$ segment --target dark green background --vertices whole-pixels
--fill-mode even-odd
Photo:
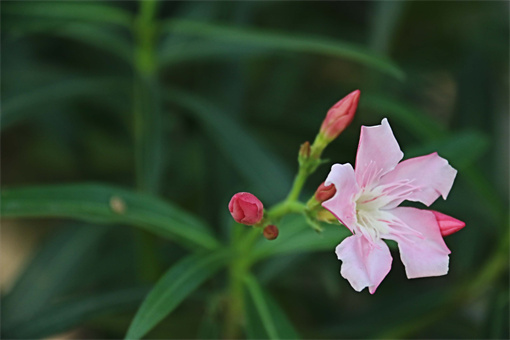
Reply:
[[[2,2],[1,78],[2,82],[2,189],[48,184],[95,182],[111,184],[152,193],[202,218],[225,240],[232,222],[226,204],[234,192],[251,191],[268,206],[284,198],[297,168],[297,151],[300,144],[313,139],[328,108],[352,90],[361,89],[360,105],[352,125],[325,151],[331,162],[353,163],[361,125],[375,125],[387,116],[406,158],[436,151],[460,171],[447,201],[437,201],[432,207],[466,222],[466,229],[445,239],[452,252],[448,276],[407,281],[396,251],[392,270],[374,295],[355,292],[339,274],[340,265],[332,250],[275,257],[254,268],[258,278],[283,309],[303,338],[508,338],[509,299],[508,284],[508,125],[509,25],[508,2],[161,2],[157,8],[156,33],[144,31],[134,19],[140,7],[138,2],[21,2]],[[34,310],[27,322],[28,333],[18,332],[27,325],[2,329],[6,337],[40,337],[81,326],[83,338],[121,338],[153,279],[186,252],[176,243],[139,233],[120,224],[106,228],[65,219],[29,220],[19,226],[25,234],[44,227],[50,229],[21,284],[13,289]],[[220,277],[198,291],[149,334],[151,338],[215,337],[216,313],[211,305],[224,283]],[[307,182],[305,200],[324,179],[330,165],[324,165]],[[16,295],[1,307],[4,316],[24,308],[16,302]],[[140,238],[150,241],[152,251],[140,258]],[[146,44],[155,54],[148,61],[136,53]],[[41,319],[49,315],[54,323]]]

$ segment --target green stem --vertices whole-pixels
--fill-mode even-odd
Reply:
[[[224,335],[225,339],[235,339],[239,337],[240,329],[244,315],[244,301],[243,280],[248,270],[242,266],[242,261],[236,260],[231,265],[229,269],[229,290],[227,310],[225,321]]]
[[[286,200],[276,205],[267,212],[267,218],[272,221],[277,221],[287,214],[294,213],[302,213],[306,210],[306,205],[298,201],[292,201]]]
[[[244,316],[244,296],[243,281],[249,270],[250,263],[249,260],[249,254],[257,238],[260,234],[260,229],[253,229],[244,233],[245,226],[235,224],[232,230],[232,246],[234,250],[234,255],[228,271],[228,291],[227,306],[224,323],[224,339],[234,339],[240,337],[240,331]]]
[[[309,174],[307,170],[304,166],[300,166],[298,173],[295,178],[293,184],[293,185],[286,199],[286,201],[294,201],[298,200],[299,196]]]
[[[311,148],[311,154],[308,155],[300,150],[299,161],[300,166],[290,191],[285,200],[273,207],[265,213],[264,219],[259,226],[246,233],[241,232],[247,227],[236,225],[233,227],[231,240],[235,254],[229,267],[229,277],[227,308],[224,323],[224,337],[227,339],[233,339],[239,337],[240,333],[240,329],[244,316],[244,299],[243,280],[248,274],[250,266],[254,263],[251,253],[255,243],[262,231],[262,227],[268,223],[276,223],[284,216],[291,213],[305,213],[307,208],[305,204],[299,201],[299,196],[309,175],[314,172],[317,167],[320,163],[320,156],[327,143],[318,136]]]
[[[140,1],[140,9],[133,28],[133,33],[135,40],[135,46],[133,96],[134,127],[135,135],[136,183],[136,187],[141,191],[156,194],[161,170],[160,154],[161,149],[160,108],[157,82],[155,74],[157,67],[157,63],[155,55],[156,47],[156,29],[157,23],[155,19],[157,6],[156,0]],[[146,281],[154,281],[161,274],[161,267],[158,263],[158,259],[155,249],[156,238],[148,232],[136,230],[135,235],[139,273],[141,278]]]
[[[308,150],[309,154],[300,149],[299,158],[299,169],[297,174],[294,180],[293,185],[285,201],[297,201],[304,185],[307,179],[317,168],[321,163],[321,156],[323,151],[330,141],[325,138],[321,132],[316,137],[313,143]]]
[[[159,181],[161,170],[161,159],[162,139],[159,88],[156,75],[157,65],[156,55],[157,27],[156,17],[157,1],[147,0],[140,2],[140,11],[136,19],[134,27],[135,44],[135,56],[134,103],[136,168],[137,186],[139,190],[155,194],[159,186]]]

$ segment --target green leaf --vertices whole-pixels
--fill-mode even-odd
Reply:
[[[191,248],[215,249],[220,243],[213,237],[204,223],[177,207],[154,197],[111,186],[95,184],[70,184],[66,185],[45,186],[2,190],[1,213],[4,218],[37,217],[65,217],[101,223],[122,223],[146,229],[151,232],[178,241]]]
[[[387,55],[391,49],[391,45],[393,42],[397,28],[406,4],[405,2],[397,1],[389,1],[385,2],[373,2],[369,4],[372,8],[372,20],[370,20],[370,42],[369,44],[373,50],[378,51]]]
[[[90,253],[95,251],[98,242],[107,229],[87,226],[74,225],[58,233],[45,244],[25,269],[10,292],[3,298],[2,305],[4,326],[26,322],[38,314],[43,307],[47,305],[52,298],[66,291],[72,284],[75,276]],[[2,197],[2,207],[7,204]],[[5,217],[3,210],[1,214]]]
[[[9,15],[33,18],[32,20],[42,19],[63,20],[76,22],[81,21],[113,24],[130,27],[133,21],[133,15],[120,7],[108,5],[104,3],[96,2],[75,1],[69,2],[58,2],[43,2],[9,3],[3,6],[3,15]]]
[[[122,35],[115,31],[101,27],[93,26],[89,24],[74,24],[67,24],[60,28],[50,32],[54,35],[78,41],[97,48],[110,53],[118,57],[129,65],[131,65],[133,58],[133,52],[134,48],[131,42]]]
[[[39,114],[38,107],[49,105],[55,102],[61,102],[65,100],[77,98],[87,98],[87,96],[99,96],[107,94],[112,95],[117,95],[125,89],[125,81],[118,78],[76,78],[61,81],[31,90],[25,92],[15,96],[4,98],[2,105],[1,124],[1,128],[4,129]]]
[[[91,319],[125,311],[134,307],[140,303],[148,291],[148,287],[136,287],[119,289],[114,291],[95,293],[91,295],[82,295],[75,297],[47,306],[34,317],[25,323],[3,329],[3,336],[22,339],[35,338],[42,338],[64,332]]]
[[[48,34],[77,41],[97,48],[114,55],[125,61],[127,65],[131,64],[133,57],[133,45],[125,36],[114,30],[104,27],[100,27],[85,23],[66,23],[57,25],[51,22],[47,23],[43,22],[34,22],[20,29],[13,29],[14,34],[14,38],[19,38],[31,34]]]
[[[361,47],[351,44],[321,37],[304,37],[291,34],[267,31],[258,29],[245,29],[237,27],[219,25],[201,22],[174,19],[163,24],[162,30],[169,33],[201,37],[220,41],[246,45],[251,45],[278,50],[294,52],[314,53],[324,55],[338,57],[357,62],[370,67],[399,79],[404,79],[404,74],[395,64],[383,57]]]
[[[237,60],[241,57],[262,55],[271,53],[271,49],[267,49],[254,47],[248,48],[247,47],[213,41],[187,42],[178,42],[171,45],[167,48],[163,48],[158,54],[159,61],[160,65],[165,66],[173,65],[184,62],[204,60],[208,62],[215,59],[222,60],[228,59]]]
[[[127,332],[126,339],[140,339],[170,313],[201,284],[206,280],[211,277],[226,263],[230,255],[229,251],[222,250],[212,254],[200,254],[192,255],[182,260],[168,270],[164,275],[156,284],[143,302],[136,314]]]
[[[200,98],[175,89],[169,89],[164,97],[172,103],[179,105],[188,110],[190,114],[201,123],[206,131],[218,147],[244,177],[256,187],[258,196],[266,201],[273,202],[279,198],[284,197],[291,184],[291,177],[280,160],[272,155],[270,151],[262,147],[250,134],[245,128],[216,108],[210,103]]]
[[[273,299],[267,294],[252,275],[248,275],[244,280],[247,290],[249,298],[246,302],[247,313],[247,325],[246,330],[249,339],[261,339],[265,338],[274,339],[300,339],[299,335],[283,312]]]

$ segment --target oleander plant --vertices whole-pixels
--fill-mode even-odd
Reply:
[[[3,1],[1,8],[1,248],[1,338],[10,339],[60,338],[67,339],[309,339],[509,338],[509,213],[508,78],[510,29],[507,2],[421,2],[387,1],[354,2],[202,1],[40,1]]]

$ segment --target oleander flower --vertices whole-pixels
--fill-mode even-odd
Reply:
[[[440,196],[446,198],[453,184],[457,171],[436,153],[401,161],[403,155],[386,118],[380,125],[362,128],[356,159],[355,169],[349,164],[334,164],[324,184],[334,184],[337,190],[332,198],[321,204],[353,233],[336,247],[337,258],[342,261],[341,274],[357,292],[367,287],[372,295],[391,268],[392,258],[388,247],[382,239],[395,240],[398,244],[400,255],[408,278],[414,278],[445,275],[448,271],[450,251],[444,242],[438,222],[433,212],[410,207],[398,207],[404,200],[420,202],[428,206]]]

